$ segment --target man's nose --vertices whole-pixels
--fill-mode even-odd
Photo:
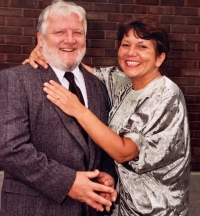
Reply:
[[[73,35],[73,32],[67,32],[64,37],[64,42],[70,44],[74,44],[75,43],[75,39]]]

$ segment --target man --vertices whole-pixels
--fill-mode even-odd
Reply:
[[[3,167],[5,176],[2,189],[1,206],[1,216],[92,216],[97,215],[97,211],[103,211],[103,206],[110,207],[112,198],[114,200],[116,193],[114,189],[114,180],[111,176],[115,177],[115,172],[113,162],[100,148],[98,148],[88,136],[83,136],[83,131],[75,120],[65,114],[58,108],[48,101],[43,90],[43,83],[52,80],[62,83],[67,89],[71,85],[64,76],[71,72],[74,74],[76,83],[81,90],[85,104],[102,121],[106,123],[109,109],[107,98],[107,93],[104,86],[96,77],[89,73],[79,65],[85,53],[85,48],[86,22],[84,9],[72,3],[62,2],[57,2],[44,9],[39,17],[38,28],[38,42],[42,49],[43,54],[50,64],[47,70],[40,68],[36,70],[29,65],[25,65],[7,69],[0,72],[0,121],[1,125],[0,130],[1,137],[0,142],[0,166]],[[91,179],[96,178],[101,184],[96,183]],[[98,170],[92,171],[96,169],[101,170],[100,176]],[[103,185],[108,183],[110,187]],[[58,100],[61,99],[58,95]]]

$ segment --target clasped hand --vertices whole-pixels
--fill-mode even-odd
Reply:
[[[116,199],[117,193],[115,189],[114,188],[114,180],[109,174],[102,172],[101,173],[97,170],[89,172],[77,172],[76,178],[72,187],[68,194],[71,198],[78,200],[81,202],[85,202],[86,203],[98,211],[104,211],[104,206],[106,210],[106,211],[110,211],[110,207],[112,204]],[[91,181],[92,178],[97,178],[98,183]]]

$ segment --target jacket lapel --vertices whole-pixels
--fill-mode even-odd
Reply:
[[[88,108],[92,113],[98,117],[99,115],[100,117],[100,106],[99,101],[95,92],[96,88],[96,85],[92,78],[93,78],[93,74],[92,76],[85,68],[80,65],[79,67],[83,74],[85,82],[87,94],[88,100]],[[92,141],[90,137],[88,137],[88,145],[90,153],[90,156],[89,161],[90,159],[88,170],[91,170],[95,161],[96,155],[96,151],[97,147],[95,143]]]
[[[73,117],[70,116],[66,114],[58,107],[52,103],[51,103],[55,110],[57,112],[66,128],[76,139],[82,147],[85,152],[87,160],[87,165],[89,162],[88,163],[89,156],[89,150],[88,146],[83,137]],[[47,70],[44,69],[40,67],[41,74],[41,78],[43,82],[49,82],[49,80],[53,80],[59,83],[60,83],[55,73],[50,66],[49,66]]]

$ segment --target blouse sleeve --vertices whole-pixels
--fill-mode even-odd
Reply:
[[[139,157],[133,160],[129,161],[129,165],[131,165],[135,172],[140,173],[148,172],[165,166],[172,163],[177,163],[185,157],[189,159],[189,149],[190,144],[188,123],[185,102],[184,97],[180,89],[172,87],[174,88],[166,88],[161,92],[156,88],[154,93],[143,95],[141,94],[138,104],[131,116],[124,121],[124,125],[119,132],[119,134],[132,139],[138,146],[139,150]]]
[[[124,86],[128,83],[130,83],[130,79],[122,72],[116,67],[115,67],[111,66],[113,67],[99,68],[100,69],[94,68],[94,75],[98,77],[106,86],[111,104],[112,106],[117,94],[123,86]]]

